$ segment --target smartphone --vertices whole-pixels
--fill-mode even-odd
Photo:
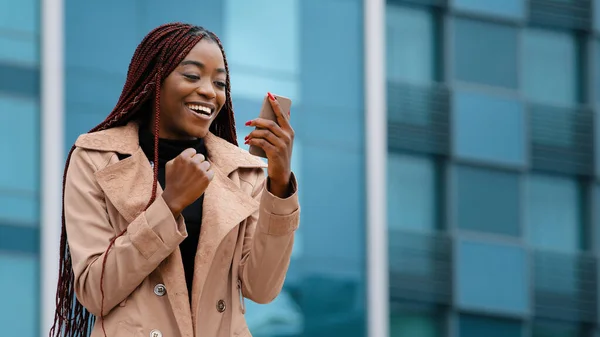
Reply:
[[[269,100],[268,95],[265,95],[259,116],[261,118],[271,120],[278,124],[276,116],[274,111]],[[282,113],[289,113],[292,103],[290,99],[286,97],[273,94],[271,94],[275,97],[281,108]],[[254,155],[264,158],[267,158],[266,154],[263,149],[257,146],[250,145],[249,152]],[[255,129],[259,129],[258,127]]]

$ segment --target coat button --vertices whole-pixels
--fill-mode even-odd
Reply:
[[[218,312],[221,313],[223,313],[226,309],[226,304],[224,300],[219,300],[216,307]]]
[[[156,329],[155,329],[150,332],[150,337],[162,337],[163,335],[161,331]]]
[[[166,292],[166,287],[162,284],[157,284],[154,288],[154,293],[158,296],[164,296]]]

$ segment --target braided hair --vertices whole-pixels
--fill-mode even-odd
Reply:
[[[157,27],[145,36],[136,49],[130,63],[125,84],[117,104],[105,120],[89,131],[90,133],[124,125],[153,111],[154,115],[154,162],[158,162],[158,142],[160,114],[160,97],[162,81],[173,71],[201,39],[206,38],[218,44],[223,56],[226,72],[226,101],[220,112],[212,123],[209,130],[214,134],[237,146],[237,139],[230,90],[230,81],[229,70],[222,44],[216,35],[202,27],[181,23],[171,23]],[[90,335],[96,319],[77,299],[74,290],[74,274],[68,244],[65,223],[64,190],[69,163],[75,147],[74,145],[69,152],[66,162],[63,178],[63,195],[62,222],[60,248],[59,277],[57,286],[55,315],[53,325],[48,334],[52,337],[85,337]],[[102,297],[100,319],[104,317],[104,291],[103,286],[104,270],[107,256],[116,239],[126,233],[123,231],[111,240],[105,252],[102,267],[100,287]],[[158,165],[154,165],[154,173],[152,193],[146,208],[155,201],[157,188]],[[102,329],[106,337],[106,332],[102,321]]]

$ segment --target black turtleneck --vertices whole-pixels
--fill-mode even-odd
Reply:
[[[188,292],[191,296],[194,265],[194,260],[199,240],[202,217],[202,206],[204,194],[199,199],[184,209],[181,214],[185,220],[188,236],[180,245]],[[202,138],[191,140],[179,140],[159,139],[159,146],[158,181],[163,189],[166,188],[165,181],[165,164],[176,157],[187,148],[194,148],[197,152],[202,154],[207,158],[207,151]],[[154,136],[150,131],[147,126],[142,124],[139,133],[139,142],[145,154],[150,161],[154,161]]]

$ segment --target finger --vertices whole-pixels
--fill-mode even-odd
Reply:
[[[274,112],[276,116],[278,124],[285,128],[289,125],[288,116],[288,112],[283,112],[279,103],[275,97],[275,96],[268,92],[269,101]]]
[[[215,174],[213,170],[212,169],[208,169],[210,170],[206,171],[206,175],[209,181],[213,181],[211,180],[213,179]]]
[[[197,153],[192,158],[192,162],[199,164],[205,161],[206,158],[205,157],[203,154]]]
[[[206,161],[202,161],[198,166],[202,171],[207,172],[210,168],[210,162]]]
[[[256,118],[246,123],[246,125],[250,126],[254,126],[259,128],[266,129],[270,131],[278,137],[284,137],[285,133],[281,127],[275,122],[274,121],[262,118]]]
[[[272,156],[272,154],[276,151],[276,147],[272,144],[262,138],[252,138],[247,141],[247,144],[259,147],[264,150],[264,151],[267,155],[268,158]]]
[[[256,138],[261,138],[266,140],[271,144],[275,146],[284,147],[286,146],[286,140],[276,136],[276,135],[268,130],[264,129],[257,129],[253,131],[245,138],[247,144],[249,139]]]
[[[192,157],[197,153],[195,149],[193,148],[186,148],[180,155],[181,157],[186,158]]]

